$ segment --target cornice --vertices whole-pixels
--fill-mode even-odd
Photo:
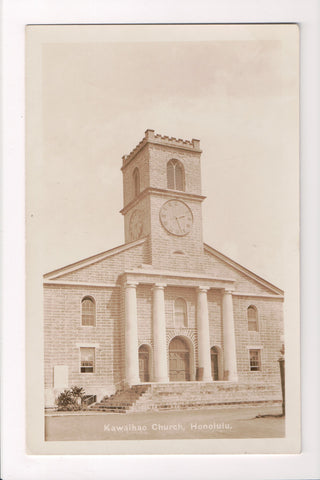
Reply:
[[[188,271],[183,272],[177,271],[164,270],[160,270],[145,268],[137,268],[139,269],[124,270],[123,274],[131,274],[157,276],[173,277],[193,279],[206,280],[217,280],[225,282],[230,282],[232,283],[236,281],[231,278],[220,277],[212,276],[204,274],[192,273]]]
[[[118,288],[121,286],[114,283],[99,283],[75,281],[69,281],[65,280],[61,279],[63,280],[45,280],[44,279],[43,284],[49,286],[55,285],[62,286],[83,287],[104,288]]]
[[[200,285],[205,285],[208,290],[212,288],[223,290],[226,288],[231,288],[235,282],[235,280],[230,278],[224,278],[187,272],[182,272],[162,270],[146,269],[138,268],[140,269],[129,270],[125,270],[121,276],[122,282],[133,281],[143,284],[147,284],[154,285],[160,283],[164,283],[168,286],[181,286],[194,288]]]
[[[284,295],[277,295],[260,293],[240,292],[235,291],[231,294],[234,296],[249,298],[251,297],[254,298],[266,298],[283,300],[284,299]]]
[[[155,195],[170,198],[199,201],[202,202],[206,197],[206,196],[175,190],[162,189],[153,187],[149,187],[144,190],[135,198],[119,211],[123,216],[131,209],[137,205],[140,201],[148,195]]]

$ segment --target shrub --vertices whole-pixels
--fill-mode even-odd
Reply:
[[[75,386],[70,389],[66,389],[60,393],[56,401],[59,411],[75,411],[81,409],[81,400],[85,393],[83,388]]]
[[[85,394],[85,392],[83,388],[82,387],[74,386],[71,388],[72,395],[76,398],[82,399]]]

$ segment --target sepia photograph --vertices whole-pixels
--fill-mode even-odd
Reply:
[[[186,453],[298,453],[300,449],[299,195],[299,27],[293,24],[235,25],[144,25],[30,25],[26,27],[26,267],[27,431],[28,448],[33,454]]]

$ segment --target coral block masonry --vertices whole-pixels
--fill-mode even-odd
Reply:
[[[105,396],[113,395],[114,402],[129,391],[131,409],[180,408],[201,404],[201,398],[206,405],[281,401],[281,390],[278,361],[283,333],[283,291],[253,273],[203,242],[201,206],[204,199],[201,190],[200,159],[201,153],[199,140],[188,141],[156,135],[153,130],[147,130],[143,139],[129,155],[123,157],[122,171],[123,177],[125,241],[123,245],[44,275],[45,405],[52,408],[58,394],[66,388],[76,385],[83,387],[87,395],[94,395],[99,403]],[[149,385],[147,389],[136,389],[141,384]]]

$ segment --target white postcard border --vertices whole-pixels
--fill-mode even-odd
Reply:
[[[318,94],[319,73],[315,59],[319,57],[319,26],[316,18],[319,8],[316,2],[289,1],[277,2],[259,2],[259,10],[252,8],[252,2],[237,2],[237,7],[232,1],[232,15],[228,2],[197,3],[196,12],[192,1],[188,5],[194,8],[181,10],[180,2],[171,3],[171,13],[159,6],[148,16],[143,15],[143,5],[135,1],[134,10],[129,2],[123,2],[119,5],[100,6],[92,13],[92,2],[70,2],[68,7],[57,2],[54,9],[51,2],[32,2],[19,3],[6,1],[3,7],[3,67],[5,76],[3,82],[4,179],[3,222],[4,231],[3,278],[4,305],[2,330],[3,338],[2,356],[3,360],[2,420],[3,472],[9,478],[71,478],[77,471],[77,478],[87,478],[80,472],[91,473],[97,478],[163,478],[164,473],[168,478],[179,478],[172,474],[179,467],[185,478],[199,478],[199,467],[203,473],[202,478],[210,478],[212,471],[218,472],[220,478],[240,478],[239,470],[244,471],[246,478],[298,478],[316,472],[316,449],[319,445],[319,434],[311,427],[315,420],[319,386],[312,385],[314,370],[307,366],[319,364],[316,350],[319,350],[319,326],[316,322],[318,303],[318,277],[312,268],[318,257],[316,246],[319,233],[314,215],[318,205],[317,172],[316,160],[319,153],[319,144],[316,140],[316,133],[319,128],[319,113],[316,109],[316,99]],[[158,21],[171,22],[178,21],[247,22],[299,22],[301,26],[302,78],[302,169],[301,186],[303,195],[302,208],[302,283],[302,319],[309,319],[302,327],[303,423],[303,455],[290,455],[290,463],[285,456],[236,456],[229,457],[226,468],[226,457],[165,457],[165,469],[160,468],[164,462],[164,457],[103,457],[95,457],[93,466],[92,457],[62,457],[30,456],[25,454],[24,367],[24,145],[24,25],[28,23],[100,23],[104,17],[111,22]],[[269,9],[268,13],[261,6]]]

